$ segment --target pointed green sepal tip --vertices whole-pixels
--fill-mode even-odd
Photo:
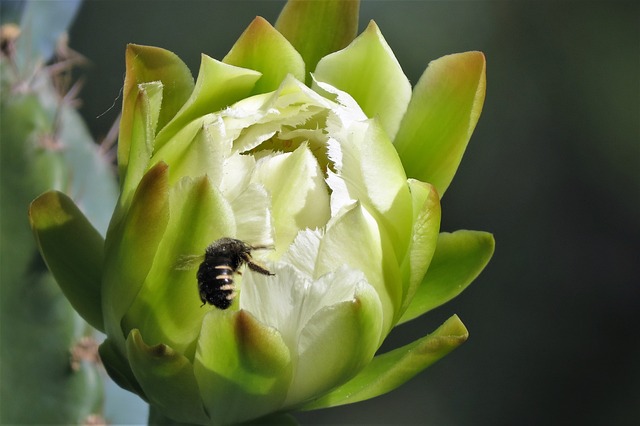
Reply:
[[[256,17],[240,37],[227,55],[223,58],[222,62],[236,66],[259,71],[262,75],[251,92],[257,94],[275,91],[288,74],[292,74],[297,80],[304,81],[305,77],[305,63],[301,56],[286,38],[281,34],[262,17]]]
[[[444,56],[431,62],[417,83],[407,110],[394,141],[408,176],[433,184],[442,198],[453,178],[479,118],[484,103],[486,84],[486,61],[482,52],[467,52]]]
[[[127,355],[132,371],[151,404],[164,415],[177,422],[197,424],[208,424],[209,420],[204,408],[192,364],[186,357],[165,344],[147,345],[137,329],[133,329],[126,340]]]
[[[163,86],[162,103],[156,123],[156,130],[162,129],[174,116],[187,100],[193,91],[194,85],[193,77],[187,65],[175,54],[167,50],[157,47],[129,44],[126,50],[126,75],[123,90],[123,109],[118,144],[118,162],[121,175],[128,165],[129,155],[133,135],[134,117],[132,110],[136,105],[140,84],[159,81]]]
[[[286,37],[301,55],[306,65],[307,75],[307,85],[311,82],[309,72],[313,71],[322,57],[345,47],[356,37],[358,27],[359,0],[325,0],[321,1],[289,0],[278,17],[275,28]]]
[[[261,323],[247,311],[230,311],[212,310],[204,318],[194,362],[194,370],[207,410],[214,424],[231,424],[258,418],[272,413],[275,407],[281,407],[291,380],[291,355],[279,332]]]
[[[194,87],[193,77],[187,65],[174,53],[168,50],[157,47],[132,44],[128,44],[126,52],[126,68],[125,89],[130,90],[139,84],[160,81],[164,89],[163,103],[158,117],[158,128],[160,129],[174,116],[191,94]]]
[[[482,271],[488,263],[494,253],[495,243],[493,235],[487,232],[462,230],[451,233],[441,233],[438,237],[436,250],[428,270],[422,282],[419,286],[409,306],[398,323],[403,323],[415,318],[449,301],[464,291]]]
[[[402,347],[375,357],[372,362],[351,380],[328,394],[304,406],[304,410],[325,408],[353,403],[369,399],[389,392],[397,388],[440,359],[467,340],[468,336],[468,331],[457,315],[454,315],[432,333],[420,339]]]
[[[29,220],[43,258],[64,293],[76,311],[91,325],[100,331],[104,331],[101,303],[101,279],[104,254],[104,239],[67,195],[57,191],[51,191],[43,194],[32,202],[29,209]]]
[[[356,100],[368,117],[376,117],[389,137],[394,139],[411,98],[412,92],[411,86],[393,52],[382,35],[375,22],[371,21],[363,33],[344,49],[326,56],[320,60],[313,74],[318,81],[329,83],[335,87],[348,93]]]
[[[121,170],[120,179],[122,194],[119,201],[120,206],[127,203],[147,168],[152,152],[155,133],[162,101],[163,89],[162,82],[157,82],[142,83],[137,86],[137,95],[131,103],[130,112],[132,123],[128,128],[130,132],[127,136],[121,132],[125,129],[121,127],[120,139],[129,141],[129,149],[126,169]]]
[[[110,378],[120,387],[136,394],[147,401],[144,392],[137,381],[132,371],[128,361],[120,351],[115,341],[108,337],[99,347],[100,358]]]
[[[154,145],[154,152],[156,152],[175,137],[184,127],[194,120],[207,114],[219,111],[230,105],[251,95],[257,82],[262,74],[255,70],[234,66],[214,59],[202,53],[200,67],[195,85],[191,94],[182,107],[168,124],[158,132]]]

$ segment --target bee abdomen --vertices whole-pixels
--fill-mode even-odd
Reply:
[[[200,267],[197,274],[198,283],[200,298],[203,304],[209,303],[220,309],[227,309],[231,304],[236,295],[233,279],[233,275],[235,271],[232,267],[226,264],[209,264],[205,262]]]

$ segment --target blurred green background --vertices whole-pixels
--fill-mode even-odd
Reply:
[[[487,59],[487,95],[483,114],[458,172],[443,201],[443,230],[475,229],[493,232],[497,243],[495,257],[475,283],[456,300],[394,331],[382,349],[392,348],[426,334],[452,314],[457,312],[470,330],[470,340],[440,362],[390,394],[356,405],[296,415],[303,424],[386,423],[419,423],[429,425],[619,425],[640,423],[640,180],[640,7],[638,1],[362,1],[360,27],[375,19],[410,80],[415,83],[430,60],[446,54],[470,50],[483,50]],[[104,138],[119,113],[124,72],[124,49],[128,42],[160,46],[176,52],[196,75],[201,51],[220,60],[256,14],[274,23],[284,1],[85,1],[70,32],[70,46],[88,58],[91,64],[80,72],[86,78],[80,110],[97,140]],[[145,421],[132,413],[131,422]]]

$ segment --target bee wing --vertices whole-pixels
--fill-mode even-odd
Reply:
[[[175,264],[174,269],[179,270],[188,270],[195,269],[198,265],[204,261],[204,255],[181,255],[177,260]]]

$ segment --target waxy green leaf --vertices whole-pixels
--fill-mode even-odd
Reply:
[[[50,191],[35,199],[31,204],[29,210],[29,219],[41,253],[47,265],[67,298],[79,314],[90,324],[98,330],[104,331],[101,302],[101,286],[102,266],[104,255],[104,239],[92,225],[69,197],[59,191]]]
[[[289,0],[281,12],[275,25],[276,29],[286,37],[301,55],[306,65],[307,75],[315,69],[320,59],[328,54],[343,48],[349,44],[356,36],[358,27],[359,0],[325,0],[321,1]],[[305,83],[310,84],[311,80],[308,75]]]
[[[308,410],[330,407],[353,403],[369,399],[384,394],[397,388],[446,355],[465,341],[468,337],[468,331],[458,317],[455,315],[450,318],[431,334],[407,345],[378,356],[357,375],[351,380],[322,397],[306,405],[301,409]]]
[[[495,244],[493,236],[488,232],[462,230],[452,233],[441,233],[438,239],[436,250],[426,275],[417,290],[407,309],[398,323],[403,323],[415,318],[447,302],[461,293],[480,273],[488,263],[494,251]]]
[[[297,80],[305,81],[305,64],[303,59],[287,39],[274,28],[271,24],[261,17],[256,17],[236,42],[227,55],[223,58],[222,62],[236,66],[259,71],[262,75],[251,92],[255,94],[270,92],[276,90],[287,75],[292,74]]]
[[[485,97],[486,79],[486,67],[484,55],[480,52],[467,52],[445,56],[431,62],[417,83],[407,110],[394,141],[396,147],[408,176],[434,185],[442,198],[454,175],[481,113]]]

